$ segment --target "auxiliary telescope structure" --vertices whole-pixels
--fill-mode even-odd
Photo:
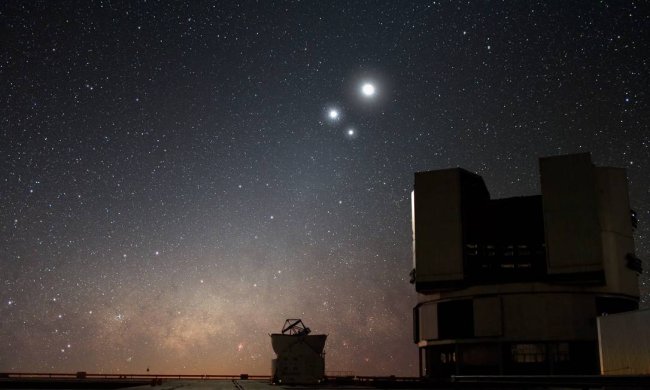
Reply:
[[[278,358],[272,360],[272,379],[274,383],[291,385],[298,384],[317,384],[323,381],[325,375],[324,348],[327,335],[311,335],[311,330],[299,319],[287,319],[280,333],[271,334],[272,347]]]

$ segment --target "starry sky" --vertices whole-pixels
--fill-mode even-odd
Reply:
[[[494,198],[538,193],[538,156],[590,151],[596,164],[628,168],[631,203],[641,219],[636,233],[637,255],[650,267],[650,120],[648,67],[650,11],[643,1],[274,1],[226,2],[7,1],[0,6],[0,371],[92,372],[153,373],[270,374],[272,351],[268,334],[280,331],[286,318],[301,318],[316,333],[327,333],[326,371],[376,375],[417,375],[417,349],[412,342],[411,312],[417,298],[408,276],[411,267],[410,195],[414,172],[460,166],[482,175]],[[649,301],[647,278],[641,277],[643,303]]]

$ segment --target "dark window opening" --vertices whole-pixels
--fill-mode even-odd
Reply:
[[[455,301],[443,302],[438,304],[438,328],[439,338],[442,339],[469,338],[474,336],[474,327],[473,304],[472,300],[459,300]]]
[[[509,244],[505,245],[489,244],[477,244],[471,243],[465,245],[466,269],[470,278],[477,281],[501,281],[529,279],[533,279],[545,274],[545,246],[538,244]]]
[[[569,343],[565,342],[560,342],[562,343],[549,344],[549,354],[550,360],[557,363],[564,362],[568,362],[570,359],[570,350]]]
[[[448,352],[440,352],[440,362],[443,364],[447,364],[456,363],[456,354],[454,351],[450,352],[446,351]]]
[[[497,283],[543,279],[546,274],[546,253],[541,195],[513,198],[477,201],[468,205],[463,209],[464,267],[466,279],[473,282]]]
[[[527,344],[513,344],[511,347],[511,358],[513,362],[518,363],[542,363],[546,361],[546,345],[539,343],[535,344],[529,343]]]

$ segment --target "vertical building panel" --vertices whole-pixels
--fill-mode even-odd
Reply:
[[[606,375],[650,375],[650,333],[648,325],[650,321],[650,310],[641,310],[637,311],[598,317],[598,329],[599,349],[601,365],[601,374]]]
[[[600,232],[600,222],[598,214],[598,199],[596,174],[589,154],[575,154],[577,155],[559,156],[540,159],[541,182],[544,212],[544,221],[547,250],[548,274],[588,272],[602,271],[602,248]]]
[[[437,304],[433,303],[429,303],[431,304],[426,304],[419,307],[419,326],[420,340],[435,340],[439,338],[438,331],[438,325]]]
[[[416,272],[416,290],[421,284],[442,281],[463,280],[463,274],[461,203],[460,174],[458,169],[416,173],[414,189],[414,213]]]
[[[513,340],[534,340],[538,341],[561,340],[596,340],[596,331],[594,319],[596,310],[594,297],[586,294],[548,294],[539,293],[531,294],[506,295],[502,297],[503,303],[504,335]]]
[[[602,242],[603,260],[607,281],[607,288],[612,291],[635,296],[639,296],[638,279],[637,272],[628,267],[627,261],[628,255],[634,255],[634,243],[626,173],[624,169],[596,167],[599,195],[599,212]]]
[[[485,298],[478,298],[474,300],[474,319],[475,337],[486,337],[501,336],[503,332],[502,325],[502,310],[500,297],[489,297]]]

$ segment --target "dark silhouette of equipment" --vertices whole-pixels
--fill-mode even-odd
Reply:
[[[296,336],[305,336],[311,333],[311,330],[305,326],[301,319],[287,319],[284,325],[282,330],[282,334],[286,334]]]
[[[327,335],[310,335],[311,331],[300,319],[287,319],[280,333],[271,334],[272,346],[277,356],[272,362],[272,379],[274,383],[291,385],[296,384],[316,384],[321,382],[325,377],[324,347]]]

